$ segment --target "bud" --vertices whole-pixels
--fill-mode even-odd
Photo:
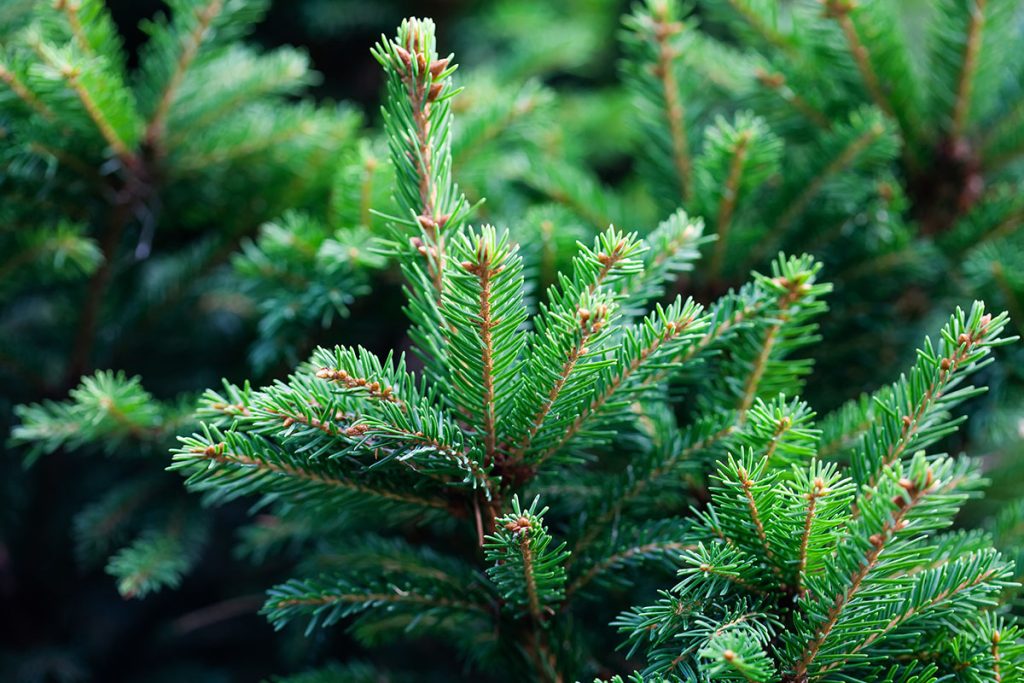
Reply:
[[[429,70],[432,78],[437,79],[442,72],[448,67],[450,61],[449,58],[442,58],[431,63]]]

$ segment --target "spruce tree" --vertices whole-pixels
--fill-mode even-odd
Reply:
[[[468,224],[474,209],[454,180],[452,146],[455,64],[438,54],[432,21],[411,19],[373,49],[388,79],[383,117],[395,183],[387,255],[397,261],[404,277],[414,356],[379,356],[359,347],[320,348],[288,378],[260,388],[227,383],[200,400],[200,430],[182,439],[172,464],[209,503],[253,496],[265,517],[255,541],[270,549],[293,543],[301,548],[294,578],[270,590],[264,611],[274,624],[306,623],[308,630],[344,622],[364,645],[424,635],[460,652],[468,670],[507,680],[564,680],[629,671],[609,624],[619,603],[635,603],[676,569],[683,580],[655,606],[627,611],[615,621],[648,663],[650,680],[1015,680],[1024,661],[1014,619],[1004,607],[1013,594],[1012,567],[985,533],[947,531],[957,508],[983,484],[976,461],[942,455],[939,442],[957,429],[956,407],[982,392],[967,382],[1006,342],[1007,314],[992,315],[981,302],[953,314],[935,342],[926,339],[911,370],[891,385],[820,419],[798,395],[818,378],[807,356],[832,287],[821,279],[821,263],[809,256],[777,256],[767,272],[703,305],[680,296],[660,302],[681,273],[690,273],[706,239],[703,222],[675,209],[645,238],[610,227],[579,248],[545,292],[506,230]],[[372,666],[337,666],[293,680],[374,677]],[[438,656],[414,664],[417,676],[454,674],[452,662]]]
[[[85,565],[106,561],[124,596],[138,596],[177,581],[195,562],[209,527],[205,516],[158,464],[178,429],[190,422],[194,394],[158,401],[131,373],[92,369],[110,366],[144,372],[163,397],[198,389],[234,363],[231,343],[211,344],[239,323],[221,292],[245,290],[273,232],[270,228],[236,258],[238,275],[226,284],[222,264],[264,223],[287,208],[308,211],[328,204],[338,175],[358,163],[354,142],[362,120],[352,109],[294,100],[318,79],[303,51],[287,48],[262,53],[242,41],[267,8],[267,2],[180,0],[142,26],[147,38],[133,63],[103,2],[91,0],[0,3],[0,165],[0,224],[0,332],[6,341],[0,375],[5,386],[2,422],[7,425],[9,401],[61,396],[76,385],[65,402],[48,401],[18,408],[13,442],[30,444],[29,461],[64,448],[117,455],[117,465],[100,462],[72,493],[95,496],[74,520],[76,554]],[[319,237],[336,255],[317,274],[321,291],[344,291],[312,314],[322,318],[343,307],[362,284],[332,231],[323,227]],[[14,509],[30,481],[12,469],[4,477],[4,495]],[[282,323],[264,311],[260,326],[265,346],[280,342]],[[259,271],[261,282],[272,281],[284,267]],[[208,361],[183,363],[179,357],[204,353]],[[273,299],[279,306],[289,292],[279,290]],[[4,538],[17,533],[4,519]]]
[[[779,250],[807,250],[822,260],[840,292],[822,331],[830,343],[816,355],[820,370],[834,378],[833,387],[873,390],[907,361],[922,331],[938,326],[952,305],[980,297],[1016,313],[1024,301],[1024,289],[1017,274],[1024,271],[1024,233],[1021,229],[1022,131],[1020,32],[1024,4],[1016,0],[895,3],[869,0],[810,0],[787,3],[740,0],[648,0],[637,2],[623,20],[621,74],[634,103],[641,177],[663,212],[681,204],[704,219],[718,239],[704,248],[709,267],[695,276],[695,285],[713,292],[732,285]],[[1006,460],[1022,451],[1016,424],[1022,411],[1019,355],[995,369],[997,390],[974,434],[980,446],[1000,451]],[[846,396],[821,388],[820,398],[832,406]],[[897,317],[917,324],[886,324]]]

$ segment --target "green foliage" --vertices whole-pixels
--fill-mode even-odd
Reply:
[[[963,383],[1003,343],[1007,315],[989,316],[981,304],[955,314],[935,345],[927,341],[910,375],[816,423],[813,409],[797,397],[814,375],[806,358],[832,286],[819,280],[822,265],[810,256],[776,258],[769,272],[703,306],[689,298],[658,302],[679,273],[688,273],[704,240],[702,224],[677,211],[646,239],[611,227],[579,247],[532,309],[533,277],[544,269],[526,269],[524,256],[504,230],[467,225],[469,206],[452,178],[453,62],[437,54],[433,23],[411,18],[373,50],[387,75],[386,119],[397,205],[383,249],[405,274],[413,349],[424,369],[413,372],[403,359],[344,346],[319,349],[287,379],[256,389],[247,384],[205,394],[198,415],[204,426],[176,448],[173,465],[210,503],[257,495],[278,532],[265,536],[269,553],[289,534],[301,550],[294,578],[270,591],[264,611],[277,627],[305,621],[308,631],[344,621],[366,647],[416,636],[452,644],[474,671],[502,678],[556,680],[631,668],[611,653],[607,623],[619,599],[635,600],[667,570],[678,569],[680,582],[655,605],[627,612],[615,622],[650,664],[635,680],[821,680],[832,675],[861,680],[932,680],[938,675],[969,676],[950,661],[991,636],[1013,583],[1011,569],[986,535],[946,532],[958,508],[982,483],[974,463],[928,451],[960,422],[951,411],[979,392]],[[778,144],[761,122],[742,116],[752,153],[739,167],[762,184],[779,164]],[[724,122],[709,138],[705,180],[732,156],[744,134]],[[835,134],[849,146],[864,132],[884,134],[882,119],[857,116]],[[790,207],[841,191],[825,176],[811,194],[790,195]],[[1007,673],[1020,664],[1016,637],[998,656]],[[421,676],[448,669],[446,663],[416,663]],[[741,196],[758,184],[740,179]]]
[[[293,578],[271,589],[264,611],[275,627],[344,625],[368,648],[413,638],[458,651],[465,663],[458,674],[445,655],[381,668],[357,663],[311,671],[293,680],[448,680],[457,674],[515,680],[564,680],[640,669],[629,680],[785,680],[974,681],[1019,679],[1024,649],[1015,622],[1023,508],[1006,504],[988,534],[946,528],[981,483],[977,463],[939,454],[964,443],[1005,469],[1020,446],[1019,350],[989,366],[1007,318],[959,310],[934,343],[926,340],[909,372],[881,390],[926,328],[961,301],[981,298],[1022,318],[1020,60],[1013,53],[1019,2],[883,3],[648,0],[623,19],[620,88],[607,46],[621,7],[609,2],[498,2],[444,33],[486,67],[467,74],[439,53],[431,21],[409,20],[372,50],[386,73],[382,134],[364,130],[350,109],[297,100],[319,80],[301,49],[260,52],[241,43],[269,3],[177,1],[143,27],[148,38],[137,60],[126,53],[102,1],[11,2],[0,13],[0,137],[4,137],[0,247],[0,325],[17,343],[0,355],[0,371],[25,395],[59,395],[94,364],[144,369],[151,394],[116,372],[88,376],[68,400],[23,406],[15,442],[41,453],[104,451],[126,466],[75,519],[76,552],[84,564],[103,561],[127,597],[178,584],[209,540],[208,514],[122,455],[159,453],[184,430],[173,465],[208,505],[249,498],[259,515],[240,532],[239,558],[288,570]],[[245,349],[255,382],[225,385],[200,398],[196,428],[183,403],[154,398],[243,373]],[[389,284],[403,278],[410,339],[394,335]],[[680,583],[614,622],[628,640],[627,659],[607,623],[626,605],[646,603],[673,571]],[[376,10],[335,3],[315,14],[357,23]],[[410,348],[409,358],[332,344],[338,333],[374,348]],[[967,378],[981,369],[996,390],[987,398]],[[964,411],[975,412],[971,433],[954,442]],[[996,495],[1012,494],[1013,475],[996,474]],[[159,351],[178,348],[188,362],[182,371]]]
[[[113,482],[104,494],[84,507],[74,518],[76,555],[86,567],[113,553],[107,565],[107,572],[115,577],[122,596],[140,598],[165,586],[178,586],[183,575],[194,567],[206,542],[208,522],[193,501],[176,494],[172,479],[159,476],[155,467],[140,474],[128,467],[133,474],[121,481]],[[138,377],[128,378],[122,373],[100,372],[84,378],[66,401],[18,406],[15,411],[20,423],[12,430],[12,442],[29,446],[27,462],[62,449],[100,453],[126,460],[155,461],[182,425],[192,423],[190,404],[159,402],[143,388]]]
[[[958,311],[942,331],[943,353],[936,353],[927,341],[909,381],[904,377],[872,402],[875,411],[862,414],[861,443],[850,455],[852,478],[833,463],[817,460],[816,437],[809,452],[794,464],[776,459],[774,450],[747,450],[718,464],[709,506],[700,525],[689,531],[697,546],[681,556],[680,582],[656,604],[627,612],[616,622],[637,651],[647,651],[649,664],[643,675],[677,677],[682,680],[778,680],[884,679],[894,658],[906,658],[900,675],[923,670],[930,661],[953,680],[976,680],[1014,671],[1020,662],[999,662],[1000,627],[992,621],[1003,591],[1012,585],[1013,564],[1002,558],[985,535],[959,536],[945,532],[962,504],[980,485],[979,469],[971,461],[923,451],[950,430],[947,409],[975,393],[970,387],[946,393],[946,383],[960,383],[994,347],[1005,343],[1006,315],[991,317],[979,303],[968,313]],[[972,661],[970,666],[952,664],[963,645],[961,639],[995,645],[992,656]],[[897,396],[907,400],[896,408],[885,401]],[[950,403],[932,405],[933,394]]]
[[[352,111],[289,101],[316,80],[303,53],[288,48],[263,55],[239,42],[267,10],[264,2],[179,1],[144,26],[148,38],[133,71],[109,11],[100,0],[36,3],[30,11],[12,12],[0,55],[0,116],[4,140],[0,186],[5,198],[2,214],[3,329],[20,341],[6,352],[5,373],[33,392],[66,390],[82,372],[119,355],[105,341],[124,323],[138,331],[121,345],[145,347],[154,331],[171,329],[211,283],[210,274],[242,238],[287,208],[309,209],[326,203],[338,157],[348,145],[361,121]],[[159,298],[145,285],[164,274],[172,263],[174,276],[163,281]],[[120,320],[108,310],[115,303],[128,317]],[[36,306],[18,306],[19,299],[36,298]],[[48,368],[40,377],[33,377],[33,367]],[[232,196],[230,211],[218,198]]]
[[[487,561],[494,564],[487,570],[498,591],[506,609],[521,615],[530,615],[535,621],[544,622],[554,611],[553,606],[564,600],[566,576],[564,564],[570,555],[564,542],[552,548],[553,539],[543,524],[543,515],[548,508],[537,509],[539,498],[535,498],[529,509],[523,510],[517,497],[512,497],[510,513],[495,520],[496,533],[486,538],[484,546]]]
[[[718,240],[704,251],[712,261],[703,274],[711,288],[732,284],[779,251],[809,250],[821,259],[842,290],[824,332],[832,344],[819,358],[823,372],[864,389],[876,387],[904,361],[923,328],[955,304],[980,297],[1016,311],[1022,293],[1008,273],[1019,272],[1019,211],[1009,208],[1019,182],[1020,145],[1015,144],[1021,62],[1010,48],[1019,29],[1020,2],[887,3],[831,1],[818,4],[707,0],[692,4],[669,0],[639,2],[624,20],[622,73],[637,112],[641,180],[666,211],[680,202],[692,213],[702,215]],[[704,60],[710,58],[734,76],[728,80],[709,76]],[[881,325],[895,315],[913,318],[918,325]],[[862,372],[864,355],[880,348],[868,373]],[[843,398],[838,392],[819,391],[833,405]],[[1020,378],[1006,365],[1012,386]]]

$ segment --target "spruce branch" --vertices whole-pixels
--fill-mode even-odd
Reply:
[[[643,5],[638,5],[634,13],[624,18],[626,45],[633,59],[626,64],[632,71],[628,73],[638,99],[649,109],[660,137],[665,137],[666,146],[652,146],[669,168],[674,192],[685,204],[693,192],[693,162],[691,155],[686,109],[680,86],[680,78],[684,67],[680,62],[683,46],[681,35],[687,28],[679,14],[678,4],[664,0],[650,0]]]
[[[562,277],[558,285],[549,289],[547,303],[542,303],[528,350],[529,360],[523,382],[526,395],[519,400],[519,419],[512,439],[511,460],[516,461],[528,460],[532,464],[560,438],[572,417],[582,411],[595,392],[603,370],[608,364],[603,355],[613,341],[618,319],[614,288],[620,280],[640,270],[644,246],[635,234],[624,235],[611,227],[596,239],[593,248],[582,247],[574,259],[572,277]]]
[[[561,452],[587,425],[603,412],[611,412],[617,407],[621,409],[625,398],[643,389],[646,378],[659,371],[676,352],[677,347],[691,343],[706,327],[701,306],[691,300],[683,301],[679,298],[665,310],[659,304],[650,315],[638,324],[622,330],[622,348],[617,362],[604,373],[600,380],[600,389],[567,427],[558,441],[538,455],[537,461],[540,466],[557,453]]]
[[[804,98],[792,88],[788,86],[785,75],[780,72],[767,70],[759,67],[754,74],[759,84],[773,92],[802,116],[822,130],[828,131],[833,125],[826,115]]]
[[[861,165],[869,166],[878,163],[879,159],[889,160],[895,152],[895,145],[888,127],[883,120],[869,112],[855,112],[847,125],[835,128],[822,139],[822,147],[827,150],[826,156],[820,156],[813,160],[807,174],[799,178],[784,194],[784,200],[779,203],[780,208],[760,245],[748,262],[755,263],[763,258],[771,245],[777,245],[781,237],[788,231],[799,216],[804,213],[830,182],[848,171]]]
[[[521,261],[506,232],[500,236],[489,225],[477,233],[465,235],[452,246],[452,256],[459,266],[454,266],[449,288],[442,303],[442,312],[453,328],[453,342],[450,347],[451,358],[461,362],[452,373],[458,409],[483,442],[487,462],[495,462],[499,442],[504,441],[505,433],[497,421],[510,412],[515,400],[515,387],[518,382],[517,362],[525,344],[525,338],[520,329],[526,321],[527,313],[523,298],[523,282]]]
[[[39,45],[39,54],[52,74],[51,78],[63,80],[74,94],[88,118],[115,154],[130,169],[138,164],[133,150],[139,136],[139,121],[132,97],[123,82],[118,82],[112,74],[104,69],[102,60],[95,58],[90,61],[83,60],[67,50],[57,50],[45,45]]]
[[[955,97],[951,119],[952,121],[951,134],[955,139],[961,137],[969,115],[976,73],[978,59],[984,34],[983,30],[986,22],[986,0],[976,0],[970,12],[970,19],[964,44],[961,69],[957,81]]]
[[[211,0],[204,5],[195,8],[189,17],[187,12],[181,12],[175,16],[183,15],[194,22],[193,26],[182,36],[180,53],[158,99],[146,129],[145,138],[151,144],[158,146],[165,133],[166,121],[173,102],[188,70],[197,56],[204,40],[208,34],[215,19],[224,9],[223,0]]]
[[[738,211],[745,209],[752,196],[777,174],[783,144],[770,130],[762,119],[741,111],[732,123],[718,117],[706,130],[703,149],[695,168],[696,202],[704,216],[714,223],[717,237],[707,278],[714,283],[722,274],[730,241],[730,232]]]
[[[934,496],[939,504],[949,504],[944,499],[961,485],[960,475],[953,473],[948,461],[932,466],[926,465],[922,454],[911,466],[911,471],[917,474],[915,478],[900,477],[895,483],[893,470],[887,468],[889,476],[885,479],[885,492],[895,492],[891,499],[871,506],[887,510],[885,516],[872,515],[862,526],[868,528],[878,528],[869,536],[866,551],[855,561],[853,573],[842,582],[846,586],[836,597],[793,666],[793,674],[798,680],[808,675],[822,650],[836,639],[831,637],[838,624],[858,618],[845,613],[864,586],[865,582],[880,561],[884,550],[906,529],[913,529],[908,533],[922,533],[910,524],[911,516],[921,516],[928,513],[913,514],[927,505]],[[830,662],[814,668],[820,675],[832,667]],[[853,533],[859,536],[862,529],[854,529]],[[879,527],[872,526],[882,520]]]
[[[704,235],[704,222],[699,218],[691,217],[682,209],[677,209],[643,239],[649,248],[643,255],[643,267],[642,271],[626,278],[617,292],[622,298],[620,305],[624,312],[631,315],[644,313],[649,302],[660,298],[670,284],[683,274],[693,270],[695,261],[700,258],[700,248],[711,241],[714,237]]]
[[[861,39],[856,25],[850,15],[855,6],[848,0],[823,0],[825,15],[838,23],[845,39],[850,53],[854,60],[867,90],[876,106],[889,116],[895,117],[896,113],[883,89],[873,66],[870,52]]]
[[[422,232],[423,246],[418,248],[427,260],[428,272],[438,298],[443,294],[446,252],[445,236],[457,229],[465,211],[465,201],[452,180],[450,98],[455,94],[450,79],[456,68],[451,57],[439,58],[436,49],[433,21],[412,19],[403,22],[394,40],[382,39],[371,52],[385,69],[388,79],[388,104],[383,110],[391,147],[392,160],[399,174],[398,195],[401,209],[413,217],[402,216],[399,221]]]
[[[30,90],[14,71],[5,64],[0,61],[0,80],[21,100],[29,107],[48,120],[53,120],[55,116],[54,112]]]
[[[421,577],[397,577],[391,581],[367,574],[351,578],[325,576],[303,580],[295,579],[269,590],[263,612],[278,629],[299,618],[309,618],[306,633],[310,633],[318,626],[329,626],[346,617],[364,615],[357,632],[367,641],[375,638],[375,612],[382,609],[392,614],[392,622],[400,620],[409,628],[427,628],[458,633],[461,628],[474,628],[481,617],[489,616],[488,604],[476,600],[450,597],[448,587]],[[386,628],[396,628],[393,623]]]
[[[549,508],[538,508],[540,499],[536,497],[529,508],[522,508],[517,495],[511,500],[511,513],[496,520],[494,534],[487,537],[484,547],[487,561],[495,564],[486,570],[502,596],[506,609],[521,616],[529,616],[536,625],[543,625],[555,611],[555,607],[565,598],[566,571],[564,565],[570,554],[564,542],[555,547],[551,545],[554,541],[543,522],[543,516]]]
[[[192,489],[212,492],[216,501],[229,500],[254,493],[267,493],[287,496],[316,505],[345,504],[356,505],[369,499],[422,508],[446,509],[447,505],[442,499],[374,486],[359,481],[337,464],[330,461],[313,462],[302,460],[288,453],[278,445],[233,431],[224,432],[214,427],[204,426],[202,433],[180,438],[182,446],[174,452],[172,468],[188,476],[187,483]]]
[[[968,313],[958,309],[940,333],[940,342],[936,348],[928,338],[909,374],[872,397],[871,409],[877,416],[869,430],[861,436],[856,456],[852,460],[852,470],[857,481],[871,487],[885,468],[894,464],[906,453],[926,447],[955,430],[962,419],[950,419],[949,410],[980,392],[972,386],[960,387],[966,378],[991,361],[991,350],[1013,340],[999,337],[1009,320],[1005,314],[994,316],[986,313],[983,303],[976,302]],[[870,419],[870,414],[865,414],[863,419]]]
[[[654,75],[659,78],[664,95],[665,116],[671,133],[673,158],[680,183],[680,196],[684,202],[688,199],[692,186],[692,167],[685,123],[685,110],[682,104],[673,68],[674,51],[669,40],[684,27],[677,21],[672,21],[668,15],[668,4],[663,4],[655,8],[654,21],[654,37],[657,44],[657,60],[654,67]]]

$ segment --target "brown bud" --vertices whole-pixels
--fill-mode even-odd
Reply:
[[[407,67],[411,65],[411,55],[406,49],[401,46],[395,46],[395,51]]]
[[[440,81],[432,84],[428,92],[427,100],[432,102],[437,99],[441,92],[444,86],[444,81]]]
[[[730,649],[727,649],[723,651],[722,655],[725,660],[729,662],[734,661],[736,657],[736,653]]]
[[[948,358],[943,358],[940,363],[940,368],[943,372],[948,371],[951,366],[951,360]]]
[[[448,66],[450,61],[449,58],[442,58],[432,62],[429,69],[432,78],[436,79]]]
[[[286,417],[283,421],[283,427],[286,428],[290,427],[296,421],[291,417]]]

